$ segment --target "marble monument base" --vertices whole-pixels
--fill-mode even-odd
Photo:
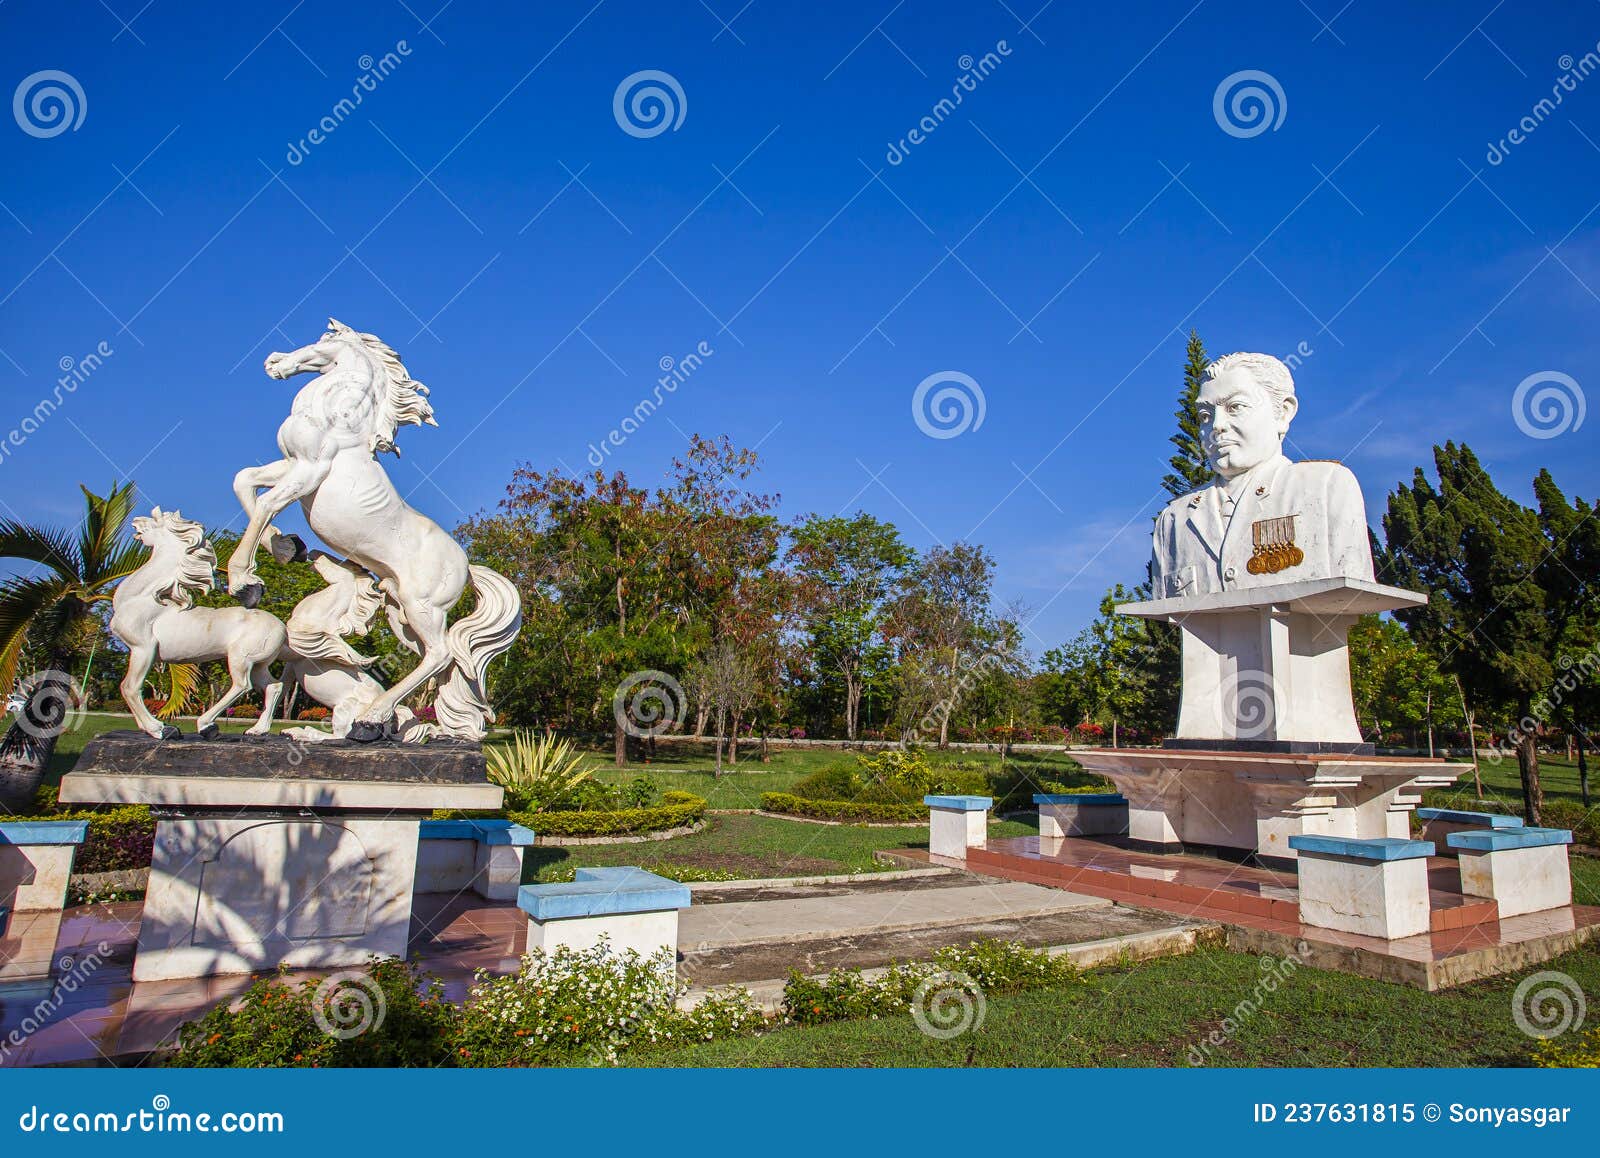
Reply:
[[[63,778],[60,799],[70,803],[146,803],[159,817],[133,975],[137,982],[247,972],[278,967],[321,968],[361,965],[373,956],[405,956],[416,872],[420,822],[435,808],[484,809],[499,807],[503,790],[486,782],[479,745],[450,741],[417,746],[328,743],[307,746],[279,736],[157,741],[138,733],[105,733],[87,746],[76,771]]]
[[[1128,802],[1128,838],[1141,847],[1176,852],[1188,847],[1238,852],[1269,862],[1292,863],[1298,855],[1288,841],[1292,835],[1315,835],[1354,838],[1409,837],[1410,815],[1425,789],[1449,785],[1471,766],[1429,759],[1307,753],[1277,753],[1160,749],[1074,749],[1072,756],[1085,770],[1109,778]]]

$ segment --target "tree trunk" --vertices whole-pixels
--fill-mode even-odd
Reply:
[[[860,685],[853,674],[847,674],[846,724],[847,740],[854,741],[857,737],[859,706],[861,695]]]
[[[693,736],[696,740],[700,740],[704,738],[705,727],[708,716],[708,708],[703,704],[698,704],[696,711],[696,719]]]
[[[722,764],[724,725],[725,717],[724,711],[719,707],[716,712],[715,773],[714,771],[714,779],[720,779],[722,772]]]
[[[624,767],[628,764],[627,743],[627,734],[622,722],[619,718],[614,725],[614,762],[616,767]]]
[[[69,724],[70,707],[78,702],[73,686],[58,679],[41,679],[29,691],[27,701],[0,741],[0,805],[11,811],[26,814],[33,811],[34,799],[47,769],[59,737]],[[54,656],[50,673],[65,673],[70,661],[66,656]]]
[[[739,729],[741,721],[741,713],[732,713],[731,722],[731,731],[729,741],[729,767],[736,767],[739,735]]]
[[[1542,823],[1543,796],[1539,771],[1536,735],[1531,731],[1524,732],[1519,728],[1517,756],[1524,801],[1524,815],[1528,825],[1536,827]],[[1532,707],[1530,697],[1524,697],[1519,704],[1519,719],[1526,720],[1530,718]]]
[[[1569,718],[1569,733],[1576,743],[1576,758],[1579,776],[1581,800],[1585,810],[1590,807],[1590,798],[1588,768],[1586,756],[1586,750],[1589,745],[1588,735],[1576,716],[1572,714]]]

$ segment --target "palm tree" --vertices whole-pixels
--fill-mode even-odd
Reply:
[[[101,628],[95,607],[110,601],[115,585],[145,561],[146,549],[127,535],[126,526],[132,508],[134,487],[130,481],[101,498],[82,486],[87,510],[78,531],[34,527],[12,520],[0,520],[0,559],[33,566],[33,573],[0,581],[0,689],[12,689],[24,649],[43,660],[44,668],[26,680],[26,703],[0,741],[0,799],[29,804],[38,787],[77,694],[70,671],[72,661]]]

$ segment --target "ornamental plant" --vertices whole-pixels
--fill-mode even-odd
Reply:
[[[469,993],[453,1043],[455,1065],[486,1066],[615,1065],[621,1052],[636,1046],[678,1044],[753,1033],[764,1021],[747,990],[735,989],[712,995],[692,1010],[679,1010],[677,1002],[688,987],[677,978],[674,955],[666,948],[648,958],[631,949],[617,954],[603,939],[598,946],[580,951],[564,945],[548,953],[538,949],[524,957],[516,974],[498,977],[482,973]]]

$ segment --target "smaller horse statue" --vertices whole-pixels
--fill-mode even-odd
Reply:
[[[357,653],[342,637],[367,633],[386,599],[372,575],[361,566],[315,550],[308,559],[329,586],[300,599],[288,619],[283,682],[288,687],[300,686],[311,698],[331,709],[331,732],[307,726],[286,729],[286,734],[306,742],[347,738],[352,724],[387,691],[367,670],[377,659]],[[416,719],[408,707],[396,706],[396,723],[400,739],[413,742],[425,739],[435,731],[432,725]]]
[[[150,559],[120,583],[113,596],[110,629],[129,649],[127,671],[119,690],[140,729],[156,739],[176,739],[181,733],[175,726],[162,724],[144,704],[141,690],[154,662],[185,663],[225,660],[232,683],[226,694],[197,719],[197,732],[207,740],[219,734],[215,720],[251,687],[263,693],[263,711],[248,733],[267,734],[283,685],[271,677],[270,666],[285,648],[287,634],[283,623],[266,611],[234,607],[219,609],[194,606],[195,595],[213,589],[216,557],[201,524],[156,507],[149,516],[132,519],[135,536],[152,550]]]

